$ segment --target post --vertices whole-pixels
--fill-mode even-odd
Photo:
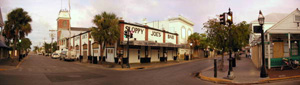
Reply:
[[[216,79],[217,75],[217,59],[214,59],[214,76]]]
[[[265,51],[264,38],[264,33],[263,26],[261,23],[261,37],[262,51],[262,63],[260,77],[263,78],[267,77],[268,76],[266,72],[265,65]]]
[[[128,58],[127,63],[127,67],[130,68],[129,61],[129,40],[130,36],[129,38],[130,34],[129,36],[130,29],[127,29],[127,36],[128,34],[127,39],[127,60]]]
[[[270,35],[269,32],[267,36],[269,44],[268,45],[268,69],[272,68],[271,67],[271,59],[270,46],[271,42],[270,41]]]
[[[288,51],[289,55],[290,57],[291,55],[291,46],[290,37],[290,33],[288,33],[288,45],[289,53]]]

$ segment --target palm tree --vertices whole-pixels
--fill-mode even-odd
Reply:
[[[119,25],[118,27],[119,21],[119,20],[117,16],[113,13],[109,13],[103,12],[100,16],[100,14],[94,16],[93,23],[97,26],[95,27],[91,27],[91,35],[93,36],[94,40],[98,42],[100,44],[101,58],[101,62],[99,63],[102,63],[103,59],[103,55],[105,48],[107,44],[112,44],[116,43],[119,39],[120,34],[119,29]]]
[[[25,11],[21,8],[16,8],[7,15],[7,21],[5,21],[5,27],[3,33],[4,31],[3,35],[8,39],[8,43],[10,44],[10,40],[13,39],[13,50],[15,50],[17,41],[20,39],[24,38],[26,36],[32,31],[30,22],[32,21],[31,17],[27,14],[29,13]],[[13,56],[14,55],[14,51],[12,51]]]

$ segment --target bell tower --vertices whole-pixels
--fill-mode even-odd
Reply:
[[[65,31],[70,31],[70,27],[71,29],[70,24],[70,18],[71,20],[70,15],[68,10],[60,10],[58,15],[57,22],[57,37],[58,45],[61,45],[62,43],[63,42],[59,40],[65,37],[68,37],[66,36],[62,36],[67,34],[63,34],[64,32]]]

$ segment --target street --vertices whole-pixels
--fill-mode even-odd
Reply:
[[[201,80],[197,78],[193,77],[192,73],[198,72],[211,66],[212,66],[213,61],[209,59],[199,60],[193,62],[174,65],[165,67],[149,69],[128,71],[121,71],[106,69],[89,67],[82,65],[74,63],[76,62],[65,61],[61,61],[58,59],[52,59],[49,57],[42,56],[40,55],[30,54],[26,60],[22,63],[18,69],[2,71],[0,71],[0,79],[1,85],[14,85],[18,84],[27,85],[84,85],[82,84],[91,85],[150,85],[191,85],[202,84],[206,85],[217,84],[210,82]],[[285,81],[289,84],[299,84],[299,81]],[[277,82],[281,84],[285,82]]]

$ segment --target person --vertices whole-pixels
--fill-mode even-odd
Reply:
[[[164,53],[164,57],[165,57],[164,61],[167,61],[167,53]]]

